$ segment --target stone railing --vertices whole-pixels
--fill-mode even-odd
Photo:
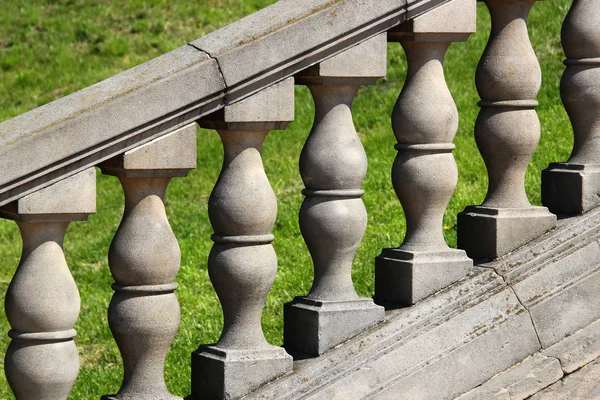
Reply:
[[[526,20],[534,0],[485,0],[492,17],[492,34],[477,71],[476,82],[482,100],[475,135],[489,173],[489,190],[483,205],[468,207],[458,218],[458,250],[447,247],[442,234],[442,217],[458,180],[452,142],[458,126],[458,113],[445,81],[442,62],[451,42],[466,40],[475,28],[475,0],[428,1],[368,0],[283,0],[262,11],[163,56],[72,95],[0,124],[0,214],[17,222],[24,242],[21,262],[6,294],[6,314],[12,328],[4,371],[17,399],[66,399],[78,374],[79,363],[73,328],[79,314],[79,294],[64,257],[62,243],[69,222],[82,220],[95,211],[95,166],[120,180],[125,194],[125,212],[108,254],[115,292],[109,307],[109,325],[123,357],[124,377],[120,392],[106,399],[171,399],[163,380],[164,357],[178,329],[180,312],[174,282],[180,263],[180,249],[165,214],[164,200],[171,178],[185,175],[196,166],[196,125],[217,130],[224,145],[224,165],[208,204],[214,244],[209,256],[209,275],[223,307],[224,329],[215,345],[202,345],[192,356],[192,398],[235,398],[293,370],[292,358],[285,350],[317,356],[383,320],[384,306],[410,305],[464,277],[476,258],[498,258],[555,227],[555,213],[581,213],[599,204],[598,143],[600,132],[600,18],[595,0],[575,0],[563,28],[563,43],[568,59],[561,92],[575,129],[575,147],[569,162],[551,165],[543,174],[543,201],[550,208],[531,206],[524,192],[524,173],[541,134],[535,99],[541,83],[540,67],[529,41]],[[366,228],[366,211],[360,196],[368,162],[352,121],[352,103],[358,87],[372,83],[386,74],[386,41],[400,42],[408,57],[408,77],[391,116],[398,154],[392,169],[392,183],[407,216],[407,234],[400,248],[385,249],[376,260],[375,301],[359,297],[352,286],[352,260]],[[272,245],[277,202],[263,168],[261,154],[264,139],[271,130],[282,129],[294,118],[294,83],[309,86],[316,104],[315,123],[299,159],[305,198],[299,216],[301,230],[314,262],[314,281],[310,293],[285,305],[284,349],[267,343],[261,328],[262,309],[278,268]]]

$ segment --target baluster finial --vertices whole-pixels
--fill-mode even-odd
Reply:
[[[8,382],[18,400],[63,400],[67,398],[78,374],[79,366],[78,352],[73,339],[76,333],[73,327],[79,314],[80,299],[76,284],[69,270],[63,251],[63,239],[70,222],[86,220],[88,215],[95,212],[95,168],[90,168],[22,198],[0,209],[0,216],[17,221],[23,240],[23,249],[20,263],[6,293],[5,307],[7,318],[12,328],[9,333],[11,340],[5,359],[5,370]]]
[[[292,371],[292,359],[283,348],[270,345],[265,339],[261,325],[262,309],[277,272],[277,259],[272,244],[274,237],[271,232],[277,216],[277,201],[264,170],[261,156],[263,143],[270,130],[283,128],[294,119],[294,78],[289,78],[226,108],[222,111],[199,120],[201,127],[216,129],[223,143],[224,159],[222,170],[209,200],[209,217],[215,233],[212,237],[214,244],[208,259],[209,275],[223,308],[224,326],[219,341],[213,345],[202,345],[192,356],[192,396],[201,399],[240,398],[263,384]]]

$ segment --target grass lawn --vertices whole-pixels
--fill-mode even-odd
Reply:
[[[134,1],[114,0],[0,0],[3,11],[0,15],[0,121],[8,119],[146,61],[275,2],[271,0]],[[217,133],[198,130],[198,168],[186,178],[178,178],[171,183],[167,197],[167,213],[182,250],[182,264],[178,279],[182,318],[180,329],[168,356],[166,368],[167,384],[173,393],[183,396],[189,393],[190,353],[202,343],[213,343],[218,339],[222,325],[221,309],[207,274],[207,260],[212,230],[207,217],[207,201],[219,173],[222,161],[222,147]],[[72,223],[65,241],[66,256],[81,294],[82,306],[75,339],[80,352],[81,368],[71,399],[90,399],[118,391],[122,373],[120,355],[108,328],[106,312],[112,293],[110,286],[113,281],[107,265],[107,251],[123,212],[123,194],[116,178],[98,175],[98,211],[85,223]],[[358,294],[371,297],[373,291],[374,258],[384,248],[401,244],[405,229],[404,215],[390,183],[390,170],[395,154],[390,114],[404,81],[407,65],[399,44],[389,44],[388,75],[375,86],[361,88],[354,105],[354,120],[369,158],[369,169],[364,186],[369,225],[354,264],[353,277]],[[285,131],[272,132],[264,146],[264,165],[279,201],[279,215],[274,231],[280,270],[263,312],[263,326],[268,341],[281,345],[283,303],[308,292],[312,279],[312,264],[298,227],[297,215],[302,199],[302,183],[297,166],[299,154],[312,124],[314,108],[308,89],[297,86],[296,119]],[[458,106],[461,122],[455,142],[459,176],[458,187],[446,213],[444,228],[448,244],[456,244],[456,215],[467,205],[480,203],[485,196],[487,179],[485,167],[474,142],[473,129],[479,99],[474,84],[475,69],[489,35],[489,15],[484,5],[479,4],[478,32],[466,43],[452,44],[445,67],[448,84]],[[560,27],[570,4],[567,0],[536,3],[530,19],[530,35],[544,72],[544,82],[539,97],[539,113],[543,129],[540,143],[528,170],[526,186],[532,204],[540,204],[540,172],[549,162],[567,160],[572,144],[572,132],[558,93],[564,57],[560,44]],[[4,294],[19,261],[21,241],[14,222],[0,220],[0,289]],[[5,380],[0,378],[0,399],[13,398]],[[9,326],[3,311],[0,320],[0,332],[8,332]],[[9,341],[4,333],[0,342],[0,353],[4,354]]]

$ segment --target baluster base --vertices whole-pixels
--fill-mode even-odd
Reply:
[[[470,206],[458,215],[458,247],[466,251],[469,257],[476,259],[493,259],[501,257],[524,245],[556,227],[557,219],[555,215],[550,213],[546,207],[510,208],[492,208],[480,206]]]
[[[279,377],[292,372],[293,366],[293,359],[283,348],[269,345],[263,348],[246,350],[220,348],[213,345],[202,345],[196,352],[192,353],[192,390],[191,399],[213,400],[232,399],[244,396],[265,384]]]
[[[552,163],[546,170],[542,171],[542,202],[552,213],[569,214],[581,214],[590,210],[600,205],[600,165],[590,165],[566,163]]]
[[[412,305],[444,288],[466,276],[473,265],[473,261],[468,257],[464,251],[450,248],[440,250],[424,251],[413,251],[397,248],[393,249],[383,249],[382,254],[375,259],[375,303],[390,307],[401,305]]]
[[[311,355],[317,356],[383,321],[385,314],[384,308],[376,305],[371,299],[363,298],[345,301],[323,301],[302,297],[297,297],[291,302],[284,305],[284,347],[289,350]]]

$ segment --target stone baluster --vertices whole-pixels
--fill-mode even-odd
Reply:
[[[241,397],[267,382],[292,371],[292,359],[283,348],[270,345],[265,339],[261,325],[263,305],[277,273],[277,258],[271,243],[275,239],[271,232],[276,219],[277,201],[263,168],[261,155],[263,142],[270,130],[283,129],[294,117],[294,78],[289,78],[199,121],[200,126],[217,130],[223,143],[224,159],[222,170],[209,200],[209,217],[215,233],[212,237],[214,244],[208,259],[209,275],[223,308],[224,326],[219,341],[213,345],[202,345],[192,356],[192,397],[200,399],[227,399]]]
[[[443,215],[457,184],[458,175],[455,161],[452,152],[455,147],[452,143],[458,127],[458,111],[444,79],[443,63],[446,52],[451,42],[466,40],[475,29],[476,5],[475,0],[456,0],[402,25],[388,33],[388,41],[399,41],[405,50],[408,64],[408,71],[406,81],[392,114],[392,126],[398,142],[396,146],[398,153],[392,169],[392,180],[394,188],[406,215],[407,231],[402,245],[395,249],[384,249],[376,259],[375,282],[375,300],[382,304],[413,304],[465,276],[473,263],[463,251],[449,248],[443,237]]]
[[[109,160],[101,165],[102,173],[118,177],[125,193],[125,208],[123,218],[109,249],[109,266],[115,281],[112,287],[115,291],[108,310],[108,322],[123,359],[124,375],[120,391],[115,395],[105,395],[103,399],[135,400],[150,399],[164,400],[181,399],[168,392],[164,380],[164,365],[166,354],[179,326],[180,314],[178,301],[174,292],[177,287],[174,281],[180,265],[180,249],[167,218],[164,205],[167,186],[173,177],[183,177],[196,166],[196,124],[191,124]]]
[[[484,0],[492,17],[492,30],[489,41],[477,69],[476,83],[481,99],[481,110],[475,125],[475,138],[488,170],[489,184],[486,198],[480,206],[469,206],[458,216],[458,247],[466,250],[470,257],[490,259],[503,256],[555,227],[557,218],[544,207],[532,207],[527,197],[524,184],[526,169],[540,138],[540,125],[535,109],[537,105],[536,97],[541,84],[541,72],[539,64],[528,37],[527,20],[529,12],[536,0]]]
[[[308,85],[315,102],[315,119],[314,124],[300,157],[300,172],[306,188],[303,193],[306,197],[302,205],[299,216],[300,228],[314,263],[314,281],[308,296],[296,298],[284,307],[284,345],[287,349],[314,355],[319,355],[383,320],[384,308],[374,304],[372,299],[360,298],[354,289],[351,273],[353,259],[366,229],[367,213],[361,198],[363,191],[361,187],[367,171],[367,158],[354,126],[352,118],[352,103],[360,85],[373,84],[386,74],[386,35],[382,34],[302,72],[296,76],[296,83]]]
[[[67,265],[63,251],[63,240],[70,221],[84,221],[90,213],[95,212],[95,168],[90,168],[22,198],[0,209],[0,216],[17,221],[23,240],[23,247],[21,261],[6,293],[5,305],[6,315],[12,328],[8,335],[12,339],[5,357],[5,371],[8,382],[16,398],[20,400],[63,400],[67,398],[78,374],[79,366],[78,352],[73,339],[76,333],[73,327],[79,314],[80,299],[77,287]]]
[[[566,67],[561,84],[561,97],[574,129],[574,148],[567,163],[553,163],[542,174],[542,203],[555,213],[580,214],[600,205],[600,2],[596,0],[575,0],[563,24],[562,35],[563,48],[567,57],[565,61]]]

